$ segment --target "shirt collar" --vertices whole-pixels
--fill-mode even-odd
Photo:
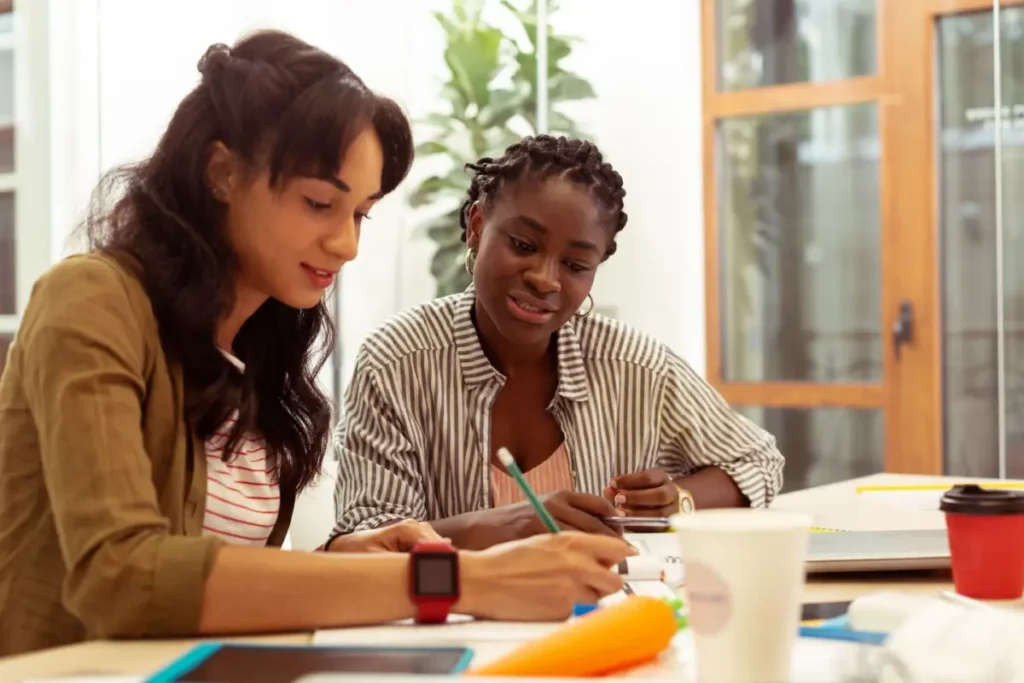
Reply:
[[[483,350],[471,316],[475,301],[475,289],[471,284],[455,303],[453,318],[453,329],[459,362],[467,385],[472,386],[494,379],[504,381],[504,376],[490,363]],[[573,322],[571,318],[558,332],[557,349],[558,382],[557,395],[572,401],[588,401],[589,397],[586,374],[581,345]]]

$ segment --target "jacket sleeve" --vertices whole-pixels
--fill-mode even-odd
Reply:
[[[337,441],[339,445],[339,464],[335,495],[336,524],[331,537],[362,530],[376,528],[405,519],[425,520],[426,514],[423,485],[424,475],[419,466],[420,460],[417,451],[403,429],[398,414],[397,399],[366,360],[364,352],[359,354],[351,383],[346,393],[344,418]]]
[[[122,273],[100,259],[73,259],[55,267],[37,283],[19,333],[26,398],[38,431],[43,473],[67,572],[62,596],[67,609],[83,621],[90,633],[100,637],[176,636],[196,633],[205,583],[221,541],[210,537],[187,537],[170,533],[168,520],[160,512],[142,432],[142,404],[146,391],[146,369],[156,356],[147,342]]]
[[[751,507],[766,507],[781,488],[784,459],[777,447],[773,436],[733,410],[719,394],[701,378],[680,358],[670,351],[660,409],[660,464],[674,479],[708,466],[718,467],[729,475],[749,501]]]

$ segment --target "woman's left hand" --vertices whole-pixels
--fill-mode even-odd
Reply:
[[[679,512],[679,492],[667,473],[662,468],[653,468],[636,473],[617,476],[604,491],[604,496],[626,516],[649,517],[668,517]]]
[[[436,533],[430,524],[413,520],[407,520],[376,529],[356,532],[335,538],[328,547],[328,552],[353,553],[382,552],[410,552],[419,541],[443,541],[442,537]]]

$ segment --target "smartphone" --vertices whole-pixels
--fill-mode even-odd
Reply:
[[[850,601],[842,602],[830,602],[806,603],[802,605],[801,621],[805,622],[810,621],[818,621],[831,619],[846,614],[850,605]]]
[[[608,525],[626,527],[651,531],[667,531],[671,529],[671,521],[667,518],[645,517],[617,516],[601,517],[602,522]]]

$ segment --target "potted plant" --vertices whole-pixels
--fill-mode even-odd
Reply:
[[[512,17],[521,31],[519,38],[505,34],[482,17],[483,0],[453,0],[451,13],[433,13],[446,38],[444,60],[448,71],[442,90],[446,102],[443,109],[422,119],[434,130],[432,136],[417,147],[417,157],[442,157],[444,170],[423,180],[410,197],[412,207],[432,207],[434,215],[417,231],[436,244],[430,267],[438,297],[465,290],[470,281],[465,269],[466,248],[459,223],[459,213],[469,182],[463,166],[484,156],[499,157],[505,148],[525,135],[543,132],[582,137],[574,121],[558,109],[557,103],[594,98],[594,91],[589,82],[562,66],[578,39],[547,33],[549,122],[548,131],[537,130],[537,24],[533,0],[501,0],[502,9]],[[557,9],[557,0],[538,0],[546,3],[549,18]]]

